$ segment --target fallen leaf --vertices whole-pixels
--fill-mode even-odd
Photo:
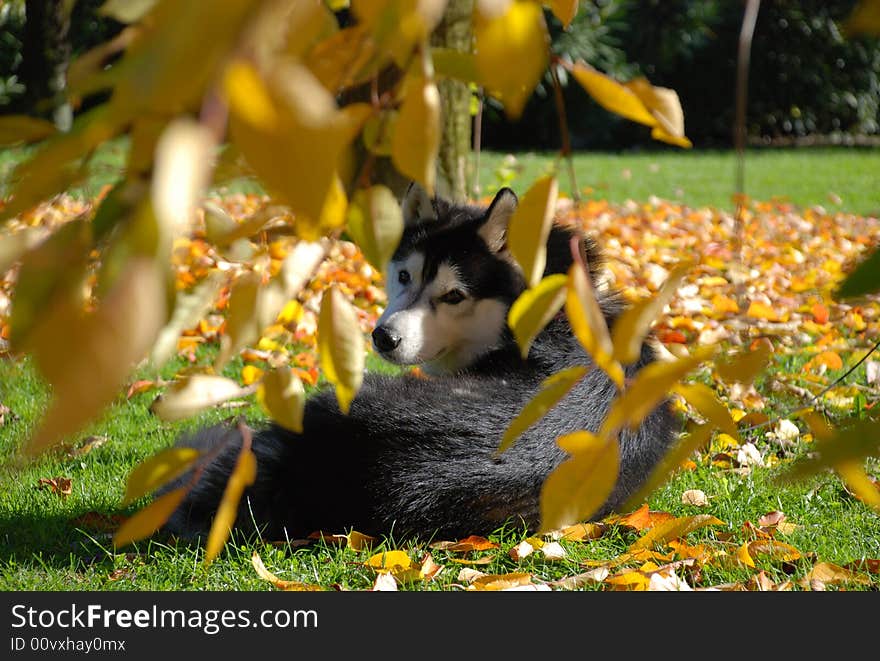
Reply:
[[[321,591],[324,589],[319,586],[309,584],[296,581],[291,581],[280,579],[268,570],[257,551],[253,551],[251,561],[259,577],[271,583],[280,590],[287,591]]]
[[[681,496],[681,504],[701,507],[709,505],[709,502],[707,496],[702,490],[696,489],[690,489],[683,492]]]
[[[66,477],[58,477],[54,478],[40,478],[38,481],[38,488],[47,488],[54,494],[64,497],[69,496],[72,492],[72,478]]]

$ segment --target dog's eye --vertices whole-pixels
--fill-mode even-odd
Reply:
[[[408,284],[411,280],[410,273],[406,270],[401,270],[398,274],[398,282],[404,285]]]
[[[465,294],[461,291],[457,289],[453,289],[448,292],[439,298],[440,301],[447,304],[454,305],[459,303],[465,299]]]

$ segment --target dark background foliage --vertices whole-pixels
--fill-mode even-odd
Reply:
[[[794,141],[851,142],[863,136],[880,136],[880,40],[873,38],[845,39],[839,24],[851,12],[856,0],[764,0],[761,4],[752,51],[749,96],[748,130],[752,141],[783,144]],[[736,53],[744,3],[733,0],[582,0],[579,14],[567,31],[548,13],[554,53],[563,58],[580,59],[621,80],[644,74],[653,83],[677,90],[686,117],[686,133],[697,147],[725,147],[731,144]],[[484,113],[482,146],[489,149],[553,149],[560,145],[559,123],[549,75],[536,90],[518,123],[508,123],[501,108],[489,100]],[[573,147],[577,149],[664,148],[649,138],[649,131],[602,110],[579,87],[561,79]],[[25,17],[23,0],[14,0],[0,5],[0,111],[26,110],[15,106],[25,91],[16,73],[21,63],[21,39]],[[122,26],[95,13],[104,0],[77,0],[71,19],[70,38],[74,56],[113,36]]]
[[[855,0],[764,0],[761,4],[752,47],[749,93],[749,136],[758,141],[784,143],[793,139],[820,138],[835,142],[880,133],[880,40],[873,38],[845,38],[839,26],[855,6]],[[644,74],[652,83],[677,90],[684,110],[687,136],[699,147],[731,146],[734,103],[737,47],[744,3],[731,0],[597,0],[585,3],[567,33],[550,17],[554,51],[561,56],[585,60],[599,69],[622,80]],[[559,146],[559,129],[549,77],[534,94],[521,121],[512,126],[495,107],[488,109],[483,146],[499,148],[543,148]],[[599,149],[640,145],[652,148],[648,130],[604,112],[574,84],[564,90],[573,147]]]

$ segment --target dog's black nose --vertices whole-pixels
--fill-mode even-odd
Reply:
[[[383,326],[377,326],[372,333],[372,338],[375,346],[381,353],[389,352],[396,348],[401,343],[401,337]]]

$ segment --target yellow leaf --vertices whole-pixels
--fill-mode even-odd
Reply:
[[[753,568],[757,567],[749,552],[749,543],[746,542],[737,548],[736,558],[739,562],[748,567]]]
[[[541,520],[540,527],[543,532],[565,527],[587,518],[596,512],[608,498],[617,480],[619,468],[619,450],[616,438],[601,439],[583,432],[576,432],[572,435],[581,445],[578,452],[558,466],[546,479],[541,490],[540,502]],[[562,444],[569,444],[566,437],[562,437]]]
[[[511,446],[520,435],[544,416],[548,410],[558,403],[587,372],[587,368],[583,366],[576,366],[561,371],[544,380],[540,390],[523,408],[511,422],[503,436],[497,452],[502,453]]]
[[[126,485],[126,489],[122,504],[124,506],[151,492],[184,473],[200,456],[200,452],[192,448],[177,447],[164,450],[136,465],[129,474]]]
[[[557,179],[553,176],[547,176],[539,179],[533,184],[520,201],[510,220],[507,236],[507,247],[522,269],[529,287],[535,287],[541,279],[546,265],[546,246],[555,213],[558,190]]]
[[[604,316],[594,294],[593,288],[584,269],[578,262],[569,269],[565,309],[574,334],[599,367],[605,371],[621,390],[624,384],[624,374],[620,363],[613,359],[613,346]]]
[[[335,385],[337,398],[341,411],[347,415],[352,401],[360,387],[363,379],[364,359],[363,336],[357,321],[355,311],[336,288],[333,287],[325,291],[321,303],[318,325],[318,348],[321,368],[328,380]]]
[[[855,493],[857,497],[870,506],[879,511],[880,511],[880,488],[869,478],[864,469],[861,462],[855,461],[844,461],[835,465],[835,469],[851,490]]]
[[[157,0],[107,0],[103,4],[97,11],[98,14],[110,17],[122,23],[134,23],[140,20],[151,11]]]
[[[692,146],[691,142],[684,136],[684,117],[679,98],[675,90],[651,85],[646,78],[642,77],[629,81],[626,85],[642,102],[658,123],[652,131],[652,138],[687,148]]]
[[[26,338],[25,349],[33,354],[40,371],[53,387],[53,398],[37,429],[25,448],[27,453],[36,453],[61,440],[65,435],[79,430],[98,415],[119,393],[137,362],[146,356],[166,318],[164,274],[153,260],[143,257],[133,257],[107,295],[92,314],[83,315],[81,308],[74,300],[63,301],[47,310]]]
[[[16,283],[15,300],[9,320],[10,342],[18,350],[25,350],[24,344],[32,330],[41,324],[47,313],[59,313],[63,309],[78,318],[84,302],[81,291],[81,284],[84,279],[90,245],[88,225],[81,218],[65,224],[42,241],[31,238],[20,247],[24,249],[32,239],[35,244],[21,258],[21,264]]]
[[[263,370],[253,365],[245,365],[242,369],[241,373],[242,375],[242,382],[246,385],[250,385],[260,380],[263,374]]]
[[[414,563],[405,551],[395,550],[390,551],[385,551],[375,554],[368,559],[365,564],[370,567],[379,571],[391,571],[397,568],[402,568],[407,569]]]
[[[605,579],[604,583],[614,586],[617,586],[616,589],[638,591],[647,591],[650,583],[650,575],[637,570],[625,570],[625,571]]]
[[[578,62],[571,67],[571,73],[587,93],[598,103],[607,110],[630,120],[652,127],[657,126],[658,122],[634,91],[584,63]]]
[[[391,157],[394,165],[401,174],[423,185],[430,195],[434,194],[436,175],[436,162],[439,151],[440,139],[440,96],[434,81],[419,77],[409,79],[405,87],[406,94],[395,123],[391,144]]]
[[[386,110],[371,116],[365,123],[360,137],[364,145],[373,155],[390,157],[392,148],[391,144],[394,133],[398,115],[397,110]]]
[[[869,35],[873,36],[880,35],[880,2],[877,0],[860,0],[855,6],[845,21],[843,26],[845,34],[849,37],[860,35]]]
[[[650,329],[652,323],[657,319],[676,292],[691,265],[683,265],[675,268],[670,274],[655,296],[634,304],[624,311],[616,320],[612,330],[613,352],[614,358],[624,364],[630,364],[636,362],[641,354],[642,344]]]
[[[264,80],[251,65],[236,60],[227,67],[224,82],[224,89],[230,108],[230,134],[233,142],[275,198],[289,205],[297,216],[295,230],[304,238],[315,239],[328,229],[338,227],[344,222],[345,194],[337,173],[346,150],[371,112],[367,104],[353,104],[339,110],[333,97],[303,65],[290,63],[278,68]]]
[[[303,431],[302,425],[305,400],[305,393],[302,383],[295,375],[292,369],[288,367],[279,367],[266,374],[257,392],[257,398],[261,405],[277,423],[290,430],[299,433]]]
[[[528,0],[513,0],[502,15],[495,17],[486,16],[478,12],[475,18],[474,35],[476,46],[476,67],[489,92],[503,103],[508,118],[514,120],[519,118],[526,102],[546,69],[549,60],[548,37],[541,6]]]
[[[813,566],[806,576],[802,580],[802,584],[808,587],[812,581],[817,581],[823,584],[841,584],[852,583],[864,585],[869,585],[872,579],[868,576],[828,562],[820,562]]]
[[[578,0],[549,0],[550,7],[552,12],[559,20],[566,29],[569,26],[576,15],[578,10]]]
[[[523,358],[527,357],[531,344],[535,338],[552,318],[557,314],[565,302],[567,277],[562,274],[552,274],[540,281],[535,287],[525,290],[512,305],[508,314],[508,324],[512,331],[519,347]]]
[[[687,517],[682,517],[661,523],[652,528],[629,547],[629,551],[634,551],[640,549],[649,549],[655,546],[661,546],[672,540],[683,537],[693,531],[705,526],[724,525],[724,522],[711,515],[703,514]]]
[[[274,130],[280,123],[280,117],[270,93],[257,72],[251,65],[241,60],[231,62],[225,73],[224,86],[232,111],[238,114],[242,119],[255,126],[267,130]]]
[[[211,563],[222,549],[237,518],[238,506],[245,488],[254,482],[257,472],[257,460],[251,449],[243,446],[235,466],[228,479],[224,493],[213,520],[206,542],[204,561],[206,565]]]
[[[500,591],[523,586],[531,584],[531,574],[520,572],[505,574],[492,574],[480,576],[471,582],[467,589],[478,591]]]
[[[176,119],[171,122],[163,132],[156,145],[154,169],[151,187],[151,196],[153,208],[160,229],[170,241],[179,236],[188,235],[194,216],[194,210],[200,201],[209,182],[213,164],[215,141],[211,132],[207,127],[191,119]]]
[[[697,348],[692,354],[677,360],[651,363],[639,371],[624,393],[614,400],[607,414],[600,431],[600,436],[610,436],[625,425],[633,429],[662,401],[666,398],[674,384],[698,366],[715,352],[716,348],[711,346]]]
[[[739,435],[737,426],[726,406],[719,400],[711,388],[701,383],[693,383],[689,384],[679,383],[673,386],[672,390],[683,397],[692,407],[714,427],[722,430],[738,441]]]
[[[386,186],[377,185],[365,190],[359,190],[355,193],[349,206],[347,219],[349,232],[368,260],[380,270],[384,270],[395,250],[402,235],[404,226],[401,208],[395,196]]]
[[[209,375],[197,374],[186,377],[175,382],[161,395],[156,398],[150,408],[151,412],[166,421],[175,421],[184,419],[206,409],[232,399],[243,397],[247,392],[234,381],[224,377]]]
[[[282,266],[281,277],[284,287],[284,294],[289,299],[295,298],[312,277],[326,256],[329,244],[325,241],[312,242],[306,241],[299,241],[284,261]]]
[[[740,353],[730,356],[716,362],[715,367],[718,374],[723,380],[729,383],[735,382],[749,385],[766,367],[772,352],[772,346],[768,343],[761,343],[755,350]]]
[[[750,304],[746,314],[751,317],[775,322],[780,320],[779,313],[767,304],[757,301],[752,301]]]
[[[238,278],[231,288],[227,311],[226,331],[221,340],[221,347],[215,360],[214,367],[215,372],[220,372],[222,368],[235,353],[251,342],[258,338],[261,330],[257,321],[255,313],[261,284],[261,278],[257,273],[247,272]]]
[[[788,471],[779,478],[783,482],[795,479],[800,479],[816,473],[827,467],[836,467],[843,465],[847,471],[846,465],[854,461],[862,461],[865,457],[877,455],[880,451],[880,425],[876,421],[858,420],[842,428],[831,430],[824,423],[816,424],[822,419],[814,415],[812,419],[808,419],[811,429],[818,439],[813,448],[814,452],[810,456],[796,461]]]
[[[150,359],[154,367],[161,367],[174,354],[180,336],[183,331],[194,326],[208,313],[216,298],[224,281],[225,275],[218,271],[212,273],[189,291],[176,291],[174,307],[171,317],[160,332],[151,350]]]
[[[252,565],[259,577],[271,583],[277,588],[283,591],[321,591],[324,589],[319,586],[299,582],[280,579],[268,570],[262,560],[257,551],[254,551],[252,555]]]
[[[232,288],[229,299],[225,333],[221,339],[221,346],[214,363],[214,371],[219,373],[227,362],[244,347],[258,339],[263,328],[274,321],[288,297],[277,282],[271,282],[263,287],[261,283],[261,276],[253,272],[249,272],[239,277]]]
[[[7,115],[0,118],[0,146],[8,146],[20,143],[30,143],[42,140],[56,133],[56,128],[53,123],[45,120],[24,115]]]
[[[188,492],[188,487],[184,487],[166,493],[126,520],[113,535],[113,543],[115,547],[120,547],[132,542],[146,538],[158,530],[178,507]]]

